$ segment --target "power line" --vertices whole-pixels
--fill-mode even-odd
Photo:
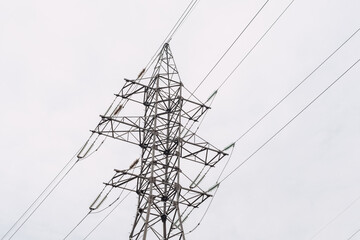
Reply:
[[[186,14],[186,15],[182,20],[171,36],[168,40],[169,43],[173,37],[174,37],[177,32],[178,28],[180,28],[183,23],[188,16],[189,15],[190,15],[193,10],[194,10],[196,6],[200,1],[201,0],[196,0],[189,10]]]
[[[35,205],[41,198],[45,193],[47,191],[50,189],[49,193],[41,200],[35,208],[29,215],[21,224],[10,237],[9,239],[11,239],[22,227],[34,213],[57,187],[69,173],[78,162],[80,162],[80,158],[77,158],[77,159],[73,164],[60,179],[61,180],[58,180],[61,175],[74,159],[86,146],[88,142],[91,138],[94,135],[92,134],[88,140],[75,154],[65,165],[52,180],[40,194],[26,210],[17,220],[1,239],[1,240],[5,239],[5,238],[26,215]],[[95,151],[97,151],[102,145],[105,140],[104,139],[98,147],[97,147]],[[51,187],[56,181],[57,179],[58,181],[51,189]],[[96,142],[99,136],[98,135],[94,141],[94,143]],[[85,156],[81,159],[85,159],[90,156]]]
[[[137,238],[143,234],[145,240],[147,233],[163,238],[171,238],[179,236],[183,239],[184,233],[180,207],[174,202],[195,208],[207,198],[208,194],[202,190],[185,189],[190,193],[187,197],[178,190],[181,172],[180,161],[182,149],[189,152],[190,157],[182,156],[193,162],[213,166],[224,157],[226,153],[214,147],[203,139],[193,134],[182,134],[182,119],[189,119],[194,122],[198,121],[202,114],[208,109],[202,102],[188,101],[192,104],[189,110],[182,108],[182,85],[169,45],[165,43],[151,79],[147,87],[150,91],[141,91],[140,94],[144,94],[143,102],[135,101],[142,106],[145,105],[145,116],[136,117],[137,120],[131,120],[130,130],[124,130],[125,134],[119,135],[113,127],[109,129],[95,131],[95,133],[139,145],[142,149],[141,167],[140,173],[132,174],[125,170],[117,170],[109,185],[114,187],[129,190],[123,184],[136,180],[136,191],[139,196],[135,221],[129,238]],[[110,117],[104,120],[100,125],[108,122],[111,127],[116,120]],[[149,130],[144,132],[143,122],[152,122],[151,126],[144,126]],[[167,114],[166,118],[159,120],[159,126],[156,121],[159,115]],[[166,82],[156,76],[167,75]],[[168,166],[163,175],[159,175],[159,171],[163,171],[164,166]],[[172,180],[158,182],[158,177]],[[198,151],[206,151],[204,156],[199,156]],[[155,157],[157,162],[149,167],[148,161],[154,162]],[[134,131],[141,133],[140,137],[134,136]],[[157,198],[161,198],[161,202],[147,199]],[[161,224],[167,222],[174,227],[168,228],[166,224]],[[131,84],[142,85],[136,81],[131,81]],[[195,193],[196,203],[188,204],[194,200]],[[173,140],[174,136],[182,141]],[[160,104],[166,104],[166,109]],[[192,146],[190,150],[185,146]],[[160,207],[164,211],[157,211]],[[124,88],[128,88],[127,84]]]
[[[98,227],[102,224],[119,205],[129,196],[131,192],[128,192],[120,202],[118,202],[118,204],[103,218],[91,231],[87,234],[83,240],[87,239]]]
[[[266,142],[235,169],[222,180],[220,182],[219,180],[225,169],[231,159],[234,148],[236,143],[250,131],[282,102],[293,92],[302,84],[312,75],[327,61],[338,51],[360,30],[360,27],[347,39],[318,66],[299,84],[293,89],[283,98],[269,111],[249,129],[243,134],[232,144],[228,148],[232,147],[232,149],[229,158],[226,163],[220,174],[219,178],[216,182],[215,187],[216,189],[213,197],[215,196],[217,192],[221,182],[222,182],[231,175],[234,171],[245,163],[249,159],[255,154],[280,132],[296,118],[307,108],[315,101],[324,93],[336,82],[344,75],[355,65],[357,64],[359,60],[355,63],[344,73],[336,80],[326,89],[321,93],[311,102],[299,113],[292,119],[288,123]],[[208,211],[213,200],[212,199],[201,219],[197,225],[193,229],[186,234],[188,234],[194,231],[200,225]],[[346,208],[349,208],[356,202],[354,201],[351,205]],[[293,1],[287,7],[286,9],[291,5]]]
[[[244,61],[256,47],[272,28],[284,14],[293,3],[296,0],[292,0],[282,12],[270,26],[261,37],[250,50],[240,62],[225,79],[215,91],[209,98],[207,101],[207,103],[210,99],[211,101],[209,106],[211,107],[214,100],[219,90],[235,71]],[[235,142],[228,147],[226,148],[232,148],[230,155],[219,176],[214,186],[216,189],[212,199],[211,200],[206,210],[197,225],[191,230],[186,234],[188,234],[192,233],[194,231],[198,228],[208,212],[211,205],[220,185],[219,180],[224,172],[230,161],[232,157],[233,151],[235,147]],[[195,90],[201,85],[204,80],[203,80]],[[200,123],[201,125],[204,119],[202,119]],[[213,70],[212,68],[210,72]],[[205,77],[206,78],[209,74]],[[254,125],[252,128],[255,127]],[[199,128],[198,126],[197,131]]]
[[[84,216],[80,221],[80,222],[75,225],[71,230],[64,238],[64,240],[69,236],[70,236],[73,231],[91,214],[97,214],[104,211],[109,208],[120,199],[124,191],[124,189],[122,189],[122,190],[117,198],[106,207],[103,209],[96,212],[94,212],[95,209],[90,206],[90,210],[89,213]],[[98,196],[98,197],[93,203],[94,205],[97,200],[102,194],[105,190],[108,185],[106,184]],[[100,201],[100,205],[101,204],[103,200],[107,198],[107,197],[113,189],[113,186],[106,194],[102,201]],[[127,196],[127,194],[115,207],[115,208],[120,205]],[[135,169],[135,167],[132,171],[133,174]],[[109,216],[113,210],[108,214]],[[127,184],[127,182],[125,185],[126,188]],[[96,228],[100,225],[99,223]],[[88,234],[89,235],[90,235],[92,231]],[[111,183],[109,182],[107,183],[109,184]],[[129,191],[128,196],[130,193]],[[100,224],[102,222],[101,220]],[[96,207],[97,208],[100,206]]]
[[[218,88],[218,90],[223,86],[237,69],[247,58],[249,55],[257,46],[267,34],[273,27],[278,21],[285,13],[288,9],[293,3],[296,0],[292,0],[283,11],[270,26],[260,38],[255,44],[247,53],[237,65],[225,79]]]
[[[168,34],[158,49],[148,63],[145,68],[144,74],[147,72],[148,68],[152,65],[155,60],[158,53],[164,44],[164,43],[169,42],[182,24],[194,8],[198,2],[200,0],[192,0],[182,14]],[[115,208],[97,225],[86,237],[86,238],[104,221],[113,211],[113,210],[130,194],[128,193],[123,200],[121,200]],[[76,226],[72,229],[64,239],[65,239],[82,223],[91,212],[91,210]],[[107,112],[109,111],[116,99],[115,97],[115,99],[109,108]]]
[[[246,159],[228,174],[221,180],[219,180],[224,171],[222,170],[218,179],[214,187],[216,189],[214,194],[214,198],[221,183],[227,179],[237,170],[245,163],[265,146],[272,140],[281,132],[292,122],[300,115],[317,100],[326,92],[337,82],[349,71],[360,61],[359,59],[353,64],[343,73],[334,81],[318,95],[308,104],[297,114],[273,135]],[[333,55],[347,42],[360,30],[358,30],[353,34],[338,48],[307,77],[308,78],[316,71]],[[198,224],[191,230],[187,234],[193,232],[200,225],[207,213],[212,203],[213,199],[212,199],[203,215],[202,216]],[[232,156],[235,144],[237,142],[242,138],[240,136],[231,146],[233,147],[229,158],[224,167],[225,169],[228,164]],[[357,232],[352,235],[349,239],[356,235],[360,230],[360,228]],[[292,92],[296,90],[294,89]],[[355,203],[353,202],[351,205]]]
[[[186,233],[189,234],[196,230],[200,225],[204,219],[208,212],[218,191],[220,184],[219,180],[224,172],[224,171],[231,159],[233,154],[234,148],[234,144],[232,148],[232,149],[229,155],[229,157],[224,167],[218,177],[216,182],[214,186],[215,187],[215,191],[205,211],[201,217],[200,220],[196,226],[188,232]]]
[[[312,240],[314,239],[330,225],[334,222],[348,210],[357,202],[360,200],[360,195],[348,205],[340,212],[328,222],[322,227],[312,236],[310,240]]]
[[[185,20],[188,16],[194,7],[200,0],[192,0],[188,5],[187,7],[172,28],[161,44],[149,61],[145,68],[145,73],[147,72],[148,68],[152,65],[156,58],[156,57],[165,43],[171,40],[173,36]]]
[[[65,165],[52,180],[45,188],[40,194],[31,204],[23,213],[11,227],[2,237],[1,240],[5,239],[5,238],[14,228],[20,221],[30,210],[35,204],[44,194],[50,187],[58,178],[69,165],[76,156],[80,150],[65,164]]]
[[[360,28],[359,28],[349,37],[334,51],[327,57],[318,66],[290,91],[281,99],[268,111],[260,118],[248,129],[242,134],[240,136],[236,141],[237,142],[240,140],[249,132],[255,127],[275,109],[285,100],[295,91],[302,85],[320,68],[334,55],[351,39],[360,31]],[[228,80],[226,78],[225,81],[221,84],[219,88]]]
[[[255,19],[260,13],[267,4],[270,1],[268,0],[261,6],[261,7],[240,33],[232,43],[223,54],[220,58],[210,70],[204,78],[198,85],[194,91],[192,92],[189,91],[190,95],[188,98],[189,99],[192,97],[197,90],[204,82],[211,73],[217,66],[225,56],[231,49],[237,41],[243,34]],[[215,91],[212,95],[207,101],[207,102],[211,100],[209,107],[210,106],[211,106],[215,98],[217,91]],[[195,133],[199,130],[199,128],[202,124],[207,114],[207,111],[204,116],[202,118],[199,125],[198,125],[196,130]],[[191,232],[197,228],[196,226],[192,231],[188,232],[187,234]],[[189,123],[186,123],[186,127],[187,125]],[[205,177],[205,176],[207,173],[203,176]],[[192,126],[194,124],[193,122]],[[206,214],[205,212],[204,216]]]
[[[310,77],[325,63],[337,52],[355,35],[356,35],[360,28],[359,28],[334,51],[319,65],[304,79],[284,97],[276,104],[264,115],[244,133],[232,144],[228,147],[232,147],[231,153],[219,177],[220,178],[228,164],[231,159],[232,153],[236,143],[255,127],[258,124],[277,107]],[[270,26],[255,44],[245,56],[239,63],[225,79],[211,96],[208,100],[212,99],[210,106],[211,106],[218,91],[225,83],[235,71],[244,61],[260,42],[273,27],[278,21],[285,13],[293,3],[296,0],[292,0],[286,7],[282,12]],[[212,202],[212,199],[210,203],[200,221],[192,230],[187,233],[188,234],[194,231],[199,226],[206,214]],[[216,189],[214,195],[215,196],[219,187],[219,178],[215,185]]]
[[[78,222],[76,226],[63,238],[63,240],[67,239],[67,237],[71,235],[71,234],[84,220],[91,214],[92,210],[91,210],[79,221],[81,222]]]
[[[359,59],[353,64],[343,73],[326,88],[318,95],[308,104],[298,113],[291,119],[273,135],[258,148],[242,162],[238,165],[228,174],[219,182],[221,183],[227,179],[244,164],[250,159],[258,152],[264,147],[272,140],[300,115],[326,92],[336,83],[349,71],[360,61],[360,59]],[[239,140],[235,141],[236,142]]]
[[[183,23],[187,18],[192,11],[200,0],[192,0],[174,25],[157,50],[156,50],[154,54],[150,59],[146,66],[139,75],[137,80],[140,80],[142,76],[146,74],[152,64],[155,62],[156,58],[164,44],[170,41],[174,35],[178,30]],[[124,108],[125,106],[129,100],[130,99],[121,99],[117,107],[121,106],[121,104]],[[128,90],[128,92],[131,91],[133,86],[131,86]],[[113,102],[114,103],[118,97],[118,95]],[[113,103],[108,109],[108,110],[112,107]]]
[[[293,3],[296,0],[292,0],[282,12],[270,26],[255,44],[247,53],[242,59],[239,63],[223,81],[216,90],[213,95],[218,93],[220,89],[235,71],[244,61],[257,46],[261,41],[268,33],[278,21],[285,13]],[[258,124],[269,114],[283,101],[294,91],[308,78],[317,70],[320,66],[315,70],[297,86],[282,99],[270,110],[253,125],[243,134],[242,133],[241,138],[247,134],[250,131]],[[355,35],[357,33],[354,33],[345,43],[341,44],[343,45]],[[331,56],[335,54],[342,46],[340,46]],[[328,59],[327,59],[323,62],[325,63]],[[212,101],[210,105],[211,106],[212,105]]]
[[[34,213],[43,203],[48,197],[57,187],[60,184],[70,171],[71,171],[78,161],[76,161],[69,169],[60,179],[56,184],[45,197],[39,204],[30,214],[24,221],[16,230],[10,237],[9,240],[12,239],[12,238],[21,228],[28,220]]]
[[[55,180],[55,178],[56,180],[61,172],[66,168],[73,158],[72,158],[66,166],[60,172],[53,180],[45,189],[40,195],[26,211],[11,228],[3,237],[2,239],[10,232],[19,221],[29,210],[39,199],[47,189],[50,185],[52,185]],[[68,173],[74,166],[76,163],[70,168],[70,169],[61,179],[50,192],[40,204],[30,215],[25,221],[25,222],[21,224],[21,225],[16,231],[10,238],[11,239],[12,237],[22,226],[31,216],[36,210],[50,194],[58,185]],[[194,3],[188,12],[185,16],[180,23],[180,25],[178,26],[173,34],[175,33],[178,27],[179,27],[186,17],[191,11],[194,6],[198,1],[195,1]],[[220,85],[219,90],[225,82],[226,82],[228,78]],[[223,181],[229,176],[227,176],[221,181]],[[208,73],[210,74],[213,70],[214,68]],[[218,61],[216,65],[220,62]],[[236,142],[240,140],[239,138]],[[230,77],[230,76],[232,73],[228,76]],[[196,88],[194,92],[197,90]],[[266,4],[269,0],[265,3]],[[189,4],[188,8],[190,6]],[[276,22],[278,20],[277,18]],[[353,67],[352,65],[351,69]],[[207,78],[208,74],[207,76],[205,78]],[[204,81],[206,79],[202,80]],[[261,118],[260,122],[262,120]],[[258,123],[257,121],[256,125]],[[291,2],[292,3],[294,0]],[[357,62],[354,64],[355,65]],[[201,82],[200,85],[202,84]]]
[[[248,28],[251,24],[256,18],[267,4],[270,0],[267,0],[256,13],[248,23],[245,27],[239,34],[227,49],[215,64],[202,80],[191,94],[191,96],[190,97],[194,95],[194,94],[205,81],[212,72],[215,69],[225,56],[228,53],[238,40]]]
[[[223,81],[211,96],[208,101],[218,93],[218,91],[232,75],[236,70],[246,59],[250,54],[258,45],[262,40],[268,33],[278,21],[285,13],[295,0],[292,0],[282,12],[270,26],[255,44],[247,53],[237,65],[231,72]],[[191,93],[190,97],[194,94],[196,90],[200,87],[208,76],[214,69],[221,59],[220,59],[209,72],[199,84],[193,92]],[[225,52],[222,57],[222,59],[225,54],[226,56],[226,52]],[[212,101],[211,103],[209,106],[213,105],[212,104]]]
[[[25,216],[36,203],[44,194],[50,187],[58,178],[69,165],[79,152],[81,150],[79,150],[61,170],[40,194],[35,200],[17,220],[11,227],[4,235],[1,239],[1,240],[5,239],[5,238]],[[162,44],[162,45],[167,41],[169,41],[176,32],[187,17],[199,0],[192,0],[187,7],[181,16],[171,30],[167,36]],[[27,221],[33,214],[42,204],[53,191],[70,171],[80,159],[78,159],[75,163],[66,173],[55,186],[46,196],[40,203],[30,214],[25,220],[16,230],[11,236],[9,239],[11,239],[20,229]],[[156,57],[158,50],[150,60],[146,68],[148,68],[148,65],[152,63],[154,57],[155,55]],[[108,110],[112,107],[115,102],[117,98],[118,97],[116,97],[110,106]],[[161,50],[161,45],[160,48]],[[97,148],[96,151],[98,150]]]
[[[249,128],[242,134],[236,140],[233,144],[233,148],[235,144],[235,143],[239,141],[246,135],[262,121],[272,112],[283,102],[295,91],[304,83],[319,69],[348,42],[360,31],[359,27],[354,33],[350,35],[347,39],[328,56],[311,72],[298,84],[291,90],[281,99],[268,111],[260,118]],[[294,0],[289,3],[289,4],[284,10],[281,14],[270,27],[260,39],[248,53],[243,59],[240,63],[240,65],[243,61],[249,54],[259,42],[274,25],[279,19],[287,10],[291,5],[294,1]],[[217,94],[218,90],[223,86],[224,82],[226,82],[228,78],[226,78],[220,85],[215,92]],[[213,101],[211,101],[210,106],[212,105]],[[233,70],[229,76],[235,71]],[[225,166],[226,167],[227,163]]]
[[[239,138],[235,141],[237,142],[261,121],[269,114],[279,105],[291,94],[310,77],[326,62],[337,52],[357,33],[360,29],[356,31],[344,42],[333,52],[319,65],[299,84],[293,89],[282,99],[268,112],[258,121],[244,134]],[[253,47],[246,55],[233,71],[230,74],[221,84],[217,90],[219,90],[229,78],[233,73],[246,58],[265,36],[276,23],[280,18],[288,9],[292,4],[293,4],[294,0],[289,3],[289,4],[279,16],[267,30],[257,42]],[[200,221],[195,227],[194,229],[187,233],[188,234],[194,231],[200,224],[208,211],[209,208],[212,202],[213,201],[211,201]],[[216,188],[215,195],[218,189],[219,183],[217,182],[218,184]],[[225,180],[228,176],[226,176],[221,182]],[[211,105],[214,99],[213,97],[211,104],[209,105]],[[215,91],[215,96],[217,92],[218,91]],[[228,161],[225,166],[225,168],[228,163]],[[227,160],[229,161],[231,157]],[[233,154],[231,153],[230,157]],[[221,175],[224,172],[222,171]]]
[[[353,239],[353,237],[357,235],[360,231],[360,229],[359,229],[351,235],[347,240],[349,240]]]

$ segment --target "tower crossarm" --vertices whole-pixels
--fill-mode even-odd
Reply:
[[[197,99],[187,98],[178,96],[177,92],[173,90],[182,86],[181,82],[174,81],[166,77],[166,74],[158,74],[156,77],[161,81],[167,81],[168,85],[156,88],[157,91],[162,91],[162,90],[170,92],[170,98],[166,99],[159,99],[158,101],[146,102],[132,96],[138,94],[143,94],[149,91],[153,91],[156,89],[147,83],[152,79],[150,78],[145,78],[133,80],[125,79],[126,82],[119,94],[114,94],[117,96],[141,104],[145,106],[153,106],[158,104],[165,103],[170,101],[176,104],[182,104],[182,108],[181,112],[182,118],[192,121],[198,121],[200,118],[210,107],[201,102]],[[171,111],[171,108],[166,110]],[[172,107],[175,108],[175,106]]]
[[[228,154],[218,149],[188,129],[184,129],[185,133],[181,140],[182,144],[182,149],[181,156],[183,159],[199,163],[208,166],[213,167],[223,158]]]
[[[115,94],[116,96],[121,97],[125,99],[131,99],[129,98],[136,94],[142,94],[150,87],[146,85],[141,83],[141,79],[134,80],[130,80],[125,78],[125,84],[120,91],[119,94]]]
[[[185,216],[187,209],[198,208],[200,204],[210,197],[210,190],[204,191],[201,187],[207,183],[205,177],[209,170],[228,154],[218,149],[191,131],[193,126],[210,108],[203,103],[184,87],[179,75],[169,44],[165,43],[158,56],[151,77],[142,77],[144,69],[136,80],[125,79],[125,84],[118,94],[116,99],[103,116],[93,132],[97,137],[100,135],[138,145],[141,149],[141,157],[134,162],[127,170],[115,170],[116,172],[109,182],[104,184],[110,188],[119,188],[137,193],[138,198],[135,219],[129,238],[133,240],[159,239],[163,240],[174,239],[185,240],[185,233],[183,223],[191,212]],[[140,112],[141,107],[144,111]]]
[[[123,141],[138,145],[141,141],[142,137],[142,133],[145,129],[143,127],[144,117],[127,117],[105,116],[101,116],[102,119],[95,129],[92,132],[112,138]]]
[[[164,200],[164,196],[160,191],[156,194],[152,195],[153,200],[160,202],[165,201],[169,202],[173,204],[177,204],[174,200],[170,200],[173,199],[171,195],[176,193],[177,190],[180,189],[180,196],[178,202],[178,204],[183,205],[187,207],[191,207],[196,208],[208,198],[213,196],[204,191],[196,190],[189,188],[183,187],[180,185],[169,182],[164,181],[161,177],[152,178],[148,176],[145,176],[133,173],[128,170],[116,170],[115,168],[116,173],[110,181],[103,184],[117,188],[123,189],[134,192],[149,199],[150,195],[147,191],[137,190],[128,186],[128,183],[132,182],[133,180],[142,179],[145,186],[153,182],[155,188],[163,188],[165,184],[170,188],[174,189],[173,193],[169,195]]]
[[[199,101],[193,101],[189,99],[185,98],[182,98],[183,103],[182,116],[182,117],[187,119],[193,121],[197,122],[200,118],[209,108],[211,107],[207,106]]]

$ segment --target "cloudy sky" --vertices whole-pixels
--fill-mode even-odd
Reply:
[[[124,85],[123,78],[135,78],[145,66],[190,1],[161,0],[143,1],[91,1],[0,0],[0,103],[1,109],[0,148],[1,152],[0,185],[0,236],[4,234],[87,139],[89,134],[113,99],[113,94]],[[360,200],[313,238],[315,234],[360,195],[360,123],[360,65],[357,65],[287,128],[222,184],[204,221],[187,239],[302,240],[346,239],[360,227]],[[221,149],[233,142],[279,100],[303,79],[360,26],[360,0],[296,0],[286,13],[237,70],[219,92],[199,132],[201,136]],[[102,188],[102,183],[112,177],[114,168],[125,168],[140,154],[140,149],[121,142],[109,140],[99,152],[76,166],[60,185],[13,238],[32,240],[62,239],[88,211],[88,207]],[[200,2],[173,38],[170,44],[183,82],[187,88],[194,89],[220,57],[265,1],[255,0],[233,0],[221,1],[207,0]],[[274,112],[237,144],[227,173],[244,160],[360,57],[360,32],[350,41]],[[219,85],[290,2],[290,0],[270,0],[262,12],[196,93],[204,101]],[[133,223],[136,195],[125,200],[89,239],[126,239]],[[105,214],[90,216],[68,239],[82,239]],[[189,224],[189,228],[198,221],[204,206]],[[352,239],[359,240],[360,234]]]

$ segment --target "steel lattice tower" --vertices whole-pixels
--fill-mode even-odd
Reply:
[[[183,85],[180,79],[169,45],[165,44],[158,56],[154,71],[150,77],[131,80],[125,79],[126,83],[117,96],[131,102],[142,105],[145,109],[143,116],[118,116],[124,106],[119,103],[110,113],[103,116],[101,121],[93,132],[105,136],[135,144],[141,147],[142,151],[141,158],[133,163],[128,170],[115,170],[116,174],[106,185],[135,192],[138,196],[137,208],[134,223],[129,238],[134,239],[185,239],[183,223],[190,213],[184,213],[190,208],[196,208],[211,195],[198,187],[199,180],[196,179],[188,184],[182,184],[183,164],[198,164],[211,168],[227,154],[217,149],[191,131],[187,126],[197,121],[209,108],[194,97],[184,98],[183,93]],[[127,183],[136,183],[132,190]],[[140,166],[134,169],[139,160]]]

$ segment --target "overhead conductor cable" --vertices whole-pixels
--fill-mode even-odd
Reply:
[[[336,83],[347,73],[356,65],[357,65],[360,60],[359,58],[358,60],[353,63],[350,67],[335,80],[326,88],[309,103],[297,114],[292,118],[282,127],[258,148],[242,162],[237,166],[227,175],[219,182],[221,183],[227,179],[244,164],[258,152],[264,147],[271,141],[291,123],[298,117],[315,102],[326,92]]]
[[[264,115],[254,124],[238,138],[235,142],[224,149],[223,151],[225,151],[232,147],[234,148],[235,147],[235,143],[242,139],[249,132],[277,107],[288,97],[299,87],[308,79],[321,67],[335,54],[349,41],[360,31],[360,28],[359,28],[352,34],[337,48],[322,62],[294,88],[287,94],[278,102]],[[231,153],[220,175],[222,175],[231,158],[232,154]],[[280,15],[281,17],[294,1],[291,1],[290,3]],[[265,33],[267,33],[270,29],[279,19],[279,16],[275,21]],[[224,80],[224,81],[217,90],[219,90],[227,80],[231,74]],[[250,53],[259,42],[260,41],[258,41],[246,56]],[[312,239],[318,235],[323,229],[321,229]],[[216,188],[218,187],[220,183],[219,184],[215,184]],[[259,39],[261,40],[265,35],[265,34]],[[198,227],[196,227],[191,231],[189,233],[196,229]],[[199,224],[197,226],[201,224],[199,222]],[[241,63],[244,59],[240,62]],[[234,71],[233,69],[232,74]]]
[[[248,23],[245,27],[238,35],[219,59],[206,75],[194,90],[189,98],[192,97],[199,88],[205,81],[212,72],[218,65],[227,54],[232,48],[235,44],[248,28],[251,24],[261,12],[270,0],[267,0],[256,13],[253,17]]]
[[[181,16],[176,23],[167,36],[164,41],[161,45],[159,49],[161,48],[164,43],[170,40],[193,9],[198,2],[200,0],[192,0]],[[138,78],[138,79],[143,77],[150,65],[154,62],[156,58],[154,58],[157,54],[155,52],[154,56],[149,62],[145,68],[139,73]],[[118,107],[115,111],[113,115],[117,115],[127,102],[127,101],[122,105],[118,105]],[[82,223],[89,214],[82,219],[80,223],[78,223],[75,227],[65,238],[69,235],[70,235],[73,230]],[[136,166],[137,162],[139,159],[138,159],[130,166],[130,170]],[[116,99],[115,97],[115,99],[109,108],[106,113],[110,110]],[[89,151],[89,149],[86,153],[86,155]],[[117,206],[122,202],[123,201],[121,201]],[[92,233],[90,232],[88,236],[87,237]],[[97,225],[96,229],[99,226]]]

